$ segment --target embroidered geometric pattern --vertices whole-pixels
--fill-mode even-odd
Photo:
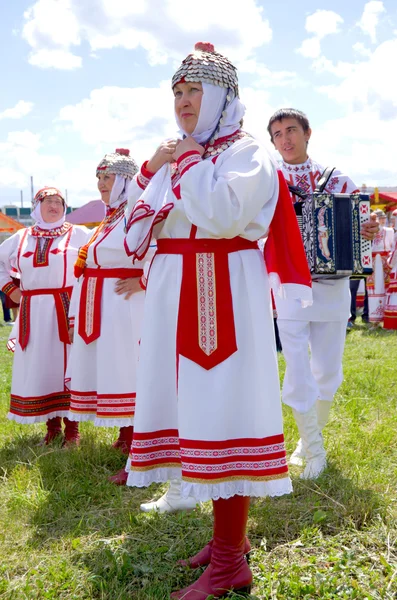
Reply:
[[[149,469],[172,464],[180,467],[180,454],[178,432],[177,430],[164,430],[151,434],[140,433],[134,436],[132,445],[133,449],[131,456],[134,469],[139,470],[149,470]]]
[[[35,267],[45,267],[49,266],[49,254],[51,246],[53,242],[53,239],[45,238],[42,243],[40,239],[37,239],[35,253],[34,252],[33,265]]]
[[[70,393],[64,391],[43,396],[29,397],[23,397],[11,394],[10,413],[23,417],[49,415],[56,411],[68,411],[70,404]]]
[[[180,439],[177,430],[163,430],[155,432],[134,435],[133,443],[132,460],[132,469],[138,471],[147,471],[171,465],[182,466],[182,476],[185,481],[192,481],[205,483],[227,481],[239,479],[246,480],[264,480],[278,479],[286,475],[288,471],[283,434],[260,439],[247,438],[218,441],[208,441]]]
[[[136,179],[137,183],[141,189],[145,190],[148,185],[150,181],[150,179],[142,174],[142,171],[139,171],[139,172]]]
[[[18,289],[18,287],[11,281],[3,286],[2,290],[5,295],[10,296],[14,291]]]
[[[217,334],[216,311],[216,293],[214,265],[214,253],[201,253],[196,255],[196,265],[198,295],[197,299],[198,303],[199,333],[199,346],[208,357],[217,347]]]
[[[87,283],[87,295],[85,307],[86,315],[86,328],[85,332],[88,338],[93,333],[94,325],[94,315],[95,295],[98,279],[95,277],[89,277]]]
[[[31,228],[29,233],[34,237],[53,238],[61,236],[68,232],[73,225],[67,222],[63,222],[65,223],[61,226],[54,229],[45,230],[36,225]]]
[[[95,416],[99,418],[109,419],[120,418],[130,418],[134,416],[135,412],[136,392],[112,394],[99,394],[95,391],[81,392],[82,391],[70,390],[71,399],[70,410],[71,413]]]
[[[201,157],[198,152],[194,151],[195,152],[191,152],[183,154],[178,160],[178,169],[181,175],[181,176],[192,166],[200,162],[201,162]]]

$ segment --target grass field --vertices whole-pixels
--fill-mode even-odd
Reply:
[[[148,490],[120,489],[107,482],[107,477],[123,466],[124,458],[110,447],[116,436],[116,430],[96,429],[89,424],[82,426],[82,443],[79,449],[63,450],[58,446],[41,448],[36,445],[43,435],[44,425],[22,426],[6,420],[11,377],[12,357],[4,348],[9,329],[0,326],[0,599],[41,599],[166,600],[170,591],[193,582],[198,573],[177,568],[175,561],[197,551],[211,538],[211,512],[209,503],[193,513],[162,516],[139,513],[139,502],[161,495],[164,486],[153,486]],[[255,581],[253,598],[291,599],[396,599],[397,592],[397,333],[371,332],[360,326],[348,336],[344,362],[345,380],[337,395],[330,422],[324,433],[330,466],[317,482],[303,482],[298,478],[299,470],[292,470],[294,492],[291,496],[253,501],[249,523],[249,533],[253,548],[251,560]],[[292,452],[298,436],[290,411],[285,409],[285,431],[288,453]]]

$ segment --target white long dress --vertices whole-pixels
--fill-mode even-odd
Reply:
[[[386,293],[388,288],[389,282],[390,269],[387,262],[394,245],[394,232],[393,228],[387,227],[381,227],[372,244],[373,266],[373,274],[367,279],[367,283],[369,310],[369,322],[380,323],[384,320],[385,313]]]
[[[73,268],[79,247],[85,243],[89,232],[88,228],[66,224],[56,230],[40,230],[35,227],[20,230],[0,245],[0,285],[3,289],[11,285],[9,274],[12,268],[20,274],[22,297],[19,317],[10,335],[10,347],[15,350],[14,357],[9,418],[20,423],[44,422],[48,419],[58,416],[63,417],[68,416],[70,396],[64,384],[66,365],[70,347],[68,339],[68,323],[67,319],[69,300],[74,281]]]
[[[196,164],[183,161],[187,167],[173,176],[174,207],[162,225],[158,238],[159,252],[153,260],[148,281],[138,374],[136,416],[128,485],[143,486],[182,477],[182,494],[204,500],[230,497],[236,494],[251,496],[280,495],[291,491],[285,452],[276,351],[268,274],[256,241],[267,234],[278,198],[277,171],[264,150],[251,138],[245,137],[230,144],[234,136],[219,141],[218,151]],[[216,250],[216,243],[233,244],[235,238],[254,242],[250,249],[227,252]],[[130,202],[133,207],[147,181],[141,172],[130,186]],[[179,242],[191,250],[178,249]],[[230,289],[229,303],[224,292]],[[221,358],[211,361],[218,351]],[[225,316],[231,308],[231,318]]]
[[[114,218],[89,247],[85,273],[86,277],[81,277],[74,287],[70,310],[70,316],[75,325],[74,339],[69,360],[66,383],[71,393],[71,402],[69,419],[76,421],[93,421],[96,426],[112,426],[125,427],[133,425],[134,421],[136,390],[136,370],[145,296],[143,291],[135,293],[127,301],[124,295],[115,294],[115,285],[119,278],[138,276],[144,265],[140,263],[133,265],[124,248],[125,233],[124,204],[114,214]],[[86,320],[87,333],[82,335],[81,326],[82,318]],[[82,298],[82,287],[86,284],[86,299]]]
[[[384,317],[384,329],[390,329],[397,330],[397,235],[394,236],[394,251],[392,251],[389,260],[389,265],[391,270],[389,278],[390,280],[387,290]]]

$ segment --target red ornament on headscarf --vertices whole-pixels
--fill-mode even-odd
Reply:
[[[120,148],[116,148],[115,152],[121,155],[128,156],[130,155],[130,150],[128,149]]]
[[[208,42],[197,42],[194,49],[197,50],[207,52],[214,52],[215,50],[214,46],[212,43]]]

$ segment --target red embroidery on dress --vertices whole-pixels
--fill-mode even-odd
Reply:
[[[197,282],[198,294],[197,298],[198,304],[199,328],[199,346],[208,357],[217,349],[217,332],[215,278],[215,274],[214,253],[201,253],[196,255],[197,267]]]
[[[216,482],[229,481],[236,478],[241,479],[268,480],[277,479],[287,476],[288,470],[283,434],[276,435],[263,438],[250,438],[232,439],[217,441],[192,440],[179,438],[178,430],[162,430],[148,433],[138,433],[134,434],[131,457],[133,470],[144,471],[173,465],[182,467],[182,475],[185,480],[192,480],[206,482]]]
[[[29,227],[29,232],[33,237],[52,238],[63,236],[68,230],[74,226],[70,223],[64,221],[63,225],[57,228],[47,230],[43,229],[36,225],[30,228]]]
[[[45,267],[49,266],[49,256],[50,250],[54,239],[46,238],[43,239],[39,238],[36,241],[36,247],[33,259],[33,267],[37,268],[40,267]]]

